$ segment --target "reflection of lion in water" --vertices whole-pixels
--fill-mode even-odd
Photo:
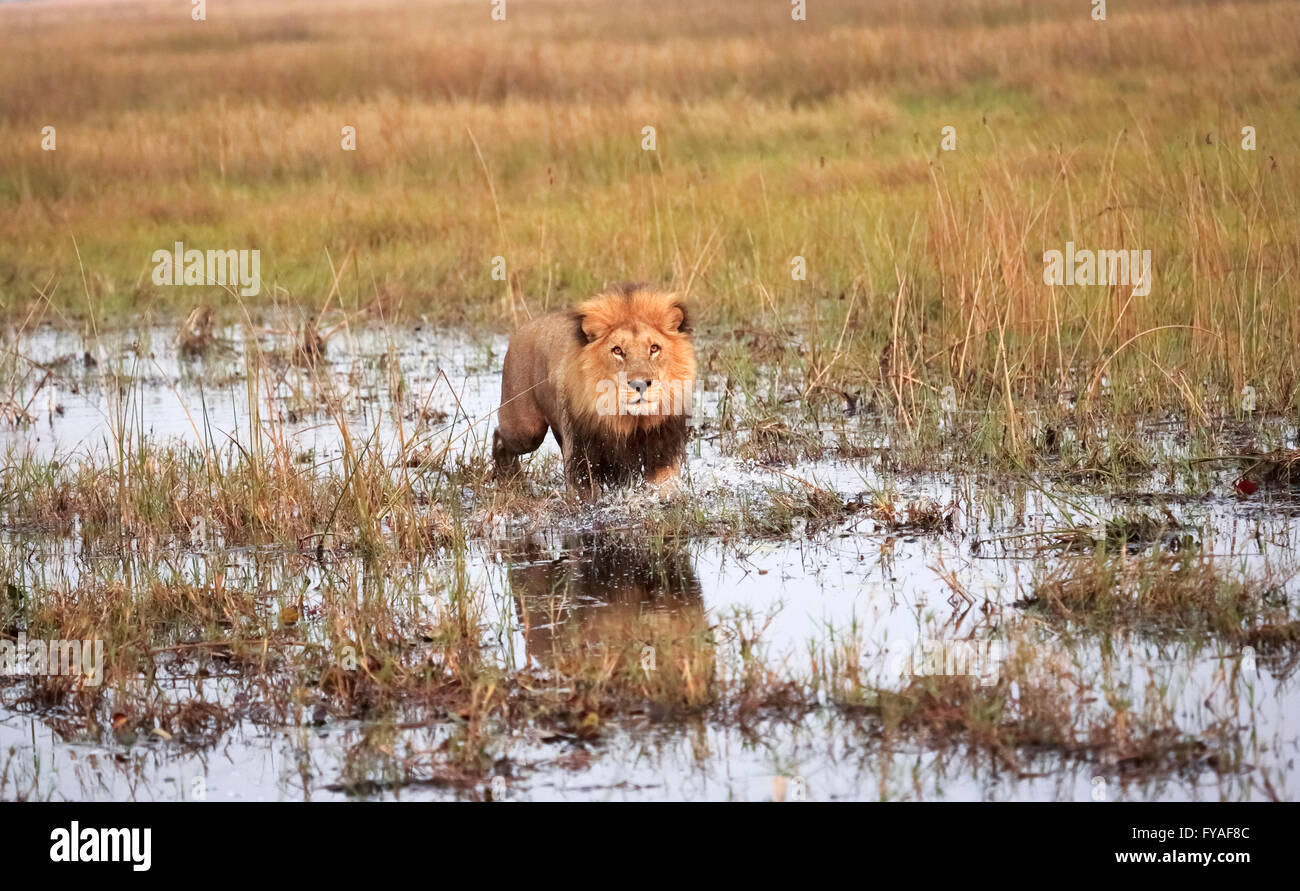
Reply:
[[[596,498],[603,486],[621,484],[639,477],[654,485],[674,483],[684,460],[689,402],[694,387],[695,361],[685,309],[675,295],[631,284],[617,286],[581,304],[574,312],[554,313],[527,323],[513,334],[504,362],[501,406],[492,449],[499,476],[517,473],[520,456],[538,449],[550,429],[561,449],[567,484],[585,498]]]
[[[511,557],[509,576],[529,658],[550,667],[570,656],[581,661],[575,649],[597,645],[613,650],[628,649],[630,658],[638,658],[644,643],[668,644],[656,670],[672,670],[664,663],[687,653],[712,663],[712,647],[699,648],[699,637],[707,628],[700,584],[688,552],[675,547],[658,553],[605,536],[589,535],[566,538],[564,554],[559,559],[548,560],[534,548],[525,548]],[[711,669],[698,674],[701,681],[711,673]]]

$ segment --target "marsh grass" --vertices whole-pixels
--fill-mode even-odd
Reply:
[[[964,746],[991,753],[1003,767],[1021,769],[1027,753],[1047,751],[1083,761],[1112,756],[1154,772],[1200,766],[1232,770],[1231,752],[1198,747],[1154,705],[1142,714],[1090,709],[1061,693],[1074,683],[1043,671],[1078,672],[1067,660],[1015,657],[991,689],[960,678],[917,678],[882,684],[863,675],[862,645],[809,641],[805,662],[766,645],[769,618],[745,612],[717,615],[704,611],[684,550],[701,537],[736,543],[834,535],[864,520],[886,534],[953,536],[952,505],[903,496],[891,484],[848,498],[803,476],[806,457],[772,471],[764,490],[722,499],[691,494],[665,504],[619,503],[616,524],[595,519],[563,495],[555,462],[539,461],[508,487],[491,483],[482,442],[457,452],[446,445],[474,420],[428,412],[429,394],[412,390],[385,342],[360,363],[343,351],[302,364],[301,325],[286,322],[233,342],[229,355],[191,354],[184,362],[236,365],[243,420],[230,436],[218,435],[201,409],[193,417],[197,444],[159,443],[146,434],[140,410],[154,381],[136,361],[152,347],[139,337],[120,352],[104,348],[80,382],[112,397],[102,449],[53,460],[22,452],[2,469],[6,533],[17,543],[0,570],[9,579],[0,634],[104,640],[107,671],[104,686],[92,688],[73,677],[32,678],[5,688],[5,706],[36,712],[67,741],[206,750],[241,722],[288,728],[359,720],[365,729],[330,788],[361,796],[426,784],[477,795],[487,775],[501,775],[500,742],[523,730],[574,746],[592,746],[631,723],[798,721],[829,707],[883,745]],[[1168,628],[1184,636],[1203,631],[1289,659],[1293,622],[1265,584],[1189,554],[1166,554],[1173,527],[1156,512],[1132,511],[1098,524],[1086,540],[1098,556],[1068,557],[1034,585],[1040,611],[1097,629],[1132,623]],[[507,548],[511,583],[505,608],[470,577],[470,550],[566,526],[598,537],[572,545],[562,561]],[[301,460],[288,412],[338,430],[336,457]],[[395,748],[392,742],[417,729],[440,733],[436,750]],[[495,641],[513,624],[522,629],[525,662],[503,654]],[[30,548],[47,548],[48,569],[34,574],[19,563]],[[376,447],[379,418],[392,425],[394,449]],[[515,538],[502,538],[502,517],[522,521]],[[721,441],[740,460],[744,435]]]
[[[840,714],[860,717],[885,750],[920,745],[936,751],[964,751],[976,758],[990,758],[1000,768],[1017,775],[1031,771],[1030,762],[1048,752],[1065,762],[1090,763],[1119,775],[1158,775],[1207,769],[1229,774],[1242,768],[1241,754],[1233,739],[1186,732],[1175,719],[1170,688],[1165,680],[1156,681],[1140,692],[1130,685],[1117,666],[1107,661],[1099,668],[1086,666],[1066,641],[1023,626],[1002,637],[1003,652],[992,678],[985,679],[965,674],[915,674],[906,669],[898,679],[868,675],[861,658],[862,642],[851,632],[823,650],[826,687]],[[1235,687],[1234,698],[1245,694]]]
[[[1288,3],[1157,4],[1096,23],[1072,1],[837,5],[796,26],[783,11],[730,0],[664,8],[661,3],[545,3],[498,25],[470,4],[383,3],[371,10],[287,1],[237,4],[201,27],[140,4],[92,6],[73,18],[36,5],[0,9],[6,51],[0,64],[0,260],[0,303],[12,319],[109,320],[213,304],[226,321],[282,304],[499,328],[576,301],[611,279],[658,280],[688,293],[703,331],[730,333],[741,352],[779,352],[803,399],[875,405],[914,436],[945,386],[953,386],[961,411],[982,414],[980,450],[1026,461],[1034,452],[1034,419],[1176,412],[1196,427],[1237,409],[1244,384],[1258,389],[1258,412],[1294,414],[1297,404],[1297,189],[1294,47],[1300,35]],[[244,307],[219,289],[155,287],[149,277],[151,252],[181,239],[194,246],[262,249],[266,287]],[[1107,288],[1050,288],[1041,282],[1041,253],[1065,244],[1152,250],[1157,283],[1145,297]],[[756,450],[789,449],[788,435],[755,425]],[[58,151],[40,151],[40,126],[58,125]],[[640,150],[641,127],[658,127],[659,151]],[[938,151],[940,127],[958,130],[957,151]],[[358,127],[358,151],[340,150],[342,125]],[[1259,150],[1240,149],[1243,125],[1257,128]],[[791,280],[794,255],[809,260],[808,280]],[[507,281],[490,277],[496,255],[507,258]]]

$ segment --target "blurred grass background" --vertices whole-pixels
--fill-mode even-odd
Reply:
[[[1203,413],[1250,382],[1260,390],[1260,410],[1294,412],[1300,401],[1296,278],[1300,249],[1300,4],[1293,2],[1112,2],[1102,23],[1085,0],[810,0],[807,22],[794,22],[784,0],[510,0],[507,22],[493,22],[488,2],[209,2],[206,22],[192,22],[189,2],[0,3],[0,309],[14,323],[179,317],[205,303],[234,320],[275,307],[346,310],[501,330],[544,309],[566,306],[609,281],[646,278],[688,291],[704,331],[790,349],[809,388],[849,389],[874,379],[905,408],[932,397],[944,384],[1007,406],[1095,389],[1104,376],[1117,406]],[[151,254],[178,241],[198,249],[260,248],[263,291],[242,308],[222,289],[155,287]],[[1145,298],[1107,287],[1053,288],[1043,284],[1041,253],[1072,241],[1080,247],[1152,251],[1156,282]],[[357,151],[340,149],[342,126],[357,127]],[[57,151],[41,151],[41,127],[57,128]],[[1256,127],[1258,151],[1241,149],[1241,127]],[[492,257],[506,257],[508,282],[492,280]],[[940,151],[942,127],[956,128],[957,150]],[[658,151],[641,150],[644,126],[657,128]],[[791,279],[793,256],[807,258],[807,281]]]

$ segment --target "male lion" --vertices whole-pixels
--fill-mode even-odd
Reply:
[[[685,453],[687,421],[695,374],[695,360],[685,309],[677,296],[635,284],[620,284],[582,303],[575,311],[555,313],[530,321],[513,334],[504,362],[501,406],[492,448],[498,477],[512,476],[519,471],[519,456],[538,449],[550,428],[560,446],[567,485],[585,499],[596,499],[603,488],[640,478],[655,486],[675,487]]]

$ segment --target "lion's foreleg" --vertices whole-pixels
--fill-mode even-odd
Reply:
[[[577,445],[579,438],[569,429],[564,429],[559,438],[561,443],[562,459],[566,483],[570,491],[576,494],[585,501],[594,501],[599,497],[601,490],[589,456],[584,447]]]
[[[646,480],[650,485],[657,486],[678,482],[680,479],[681,463],[679,459],[670,463],[660,466],[650,471],[646,476]]]
[[[661,494],[670,495],[678,493],[681,488],[680,475],[686,456],[687,427],[678,419],[674,419],[667,422],[657,430],[658,438],[653,442],[645,457],[644,472],[644,479],[649,486],[658,490]]]
[[[590,502],[598,499],[601,493],[601,487],[591,466],[585,455],[577,454],[565,462],[565,475],[567,484],[570,490],[575,493],[584,501]]]
[[[659,466],[648,471],[645,478],[648,486],[658,491],[661,496],[672,497],[680,494],[682,490],[681,477],[681,459],[677,459]]]

